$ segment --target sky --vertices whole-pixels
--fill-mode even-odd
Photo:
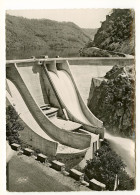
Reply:
[[[101,8],[99,9],[59,9],[53,10],[55,9],[49,10],[27,10],[7,10],[6,14],[7,13],[11,15],[18,16],[22,16],[28,18],[32,18],[39,19],[43,18],[53,20],[60,21],[60,22],[64,21],[68,21],[73,22],[82,28],[98,28],[102,25],[101,24],[100,22],[105,20],[106,19],[106,15],[110,13],[111,11],[111,9],[105,9]]]

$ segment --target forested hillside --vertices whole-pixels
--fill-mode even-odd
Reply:
[[[99,48],[99,49],[117,52],[129,54],[134,55],[135,51],[135,31],[134,10],[126,9],[113,9],[111,14],[106,16],[106,20],[103,22],[102,23],[101,27],[100,27],[95,35],[94,40],[86,45],[82,52],[84,56],[87,55],[87,48],[93,48],[93,51],[94,52],[91,51],[92,49],[90,49],[90,55],[94,56],[94,53],[98,53],[97,52],[94,48],[95,47]]]
[[[112,133],[118,134],[129,137],[133,136],[135,132],[135,78],[135,72],[134,67],[122,67],[115,65],[110,71],[106,73],[105,78],[107,80],[103,80],[100,86],[96,87],[95,88],[94,92],[91,99],[88,103],[88,105],[92,113],[94,113],[96,117],[97,117],[104,122],[104,127],[105,125],[106,129]]]
[[[82,28],[82,29],[91,39],[92,40],[93,40],[95,35],[97,32],[98,28],[93,29],[89,28]]]
[[[76,48],[80,49],[82,47],[90,40],[89,36],[85,33],[84,33],[82,29],[73,23],[71,22],[59,22],[46,19],[27,19],[22,17],[18,17],[9,15],[6,15],[6,48],[7,50],[23,48],[39,48],[44,47],[53,49],[56,48]]]

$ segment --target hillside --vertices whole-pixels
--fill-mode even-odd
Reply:
[[[94,113],[96,117],[103,121],[104,125],[109,132],[116,134],[121,134],[119,135],[130,137],[134,135],[135,129],[135,76],[134,67],[122,67],[115,65],[110,71],[106,73],[104,80],[102,81],[100,86],[95,87],[95,89],[90,89],[95,91],[92,94],[91,98],[88,103],[89,109],[90,109],[92,113]]]
[[[106,20],[104,22],[103,21],[101,26],[98,30],[94,37],[94,40],[88,43],[83,49],[81,55],[88,55],[87,52],[87,48],[91,48],[90,51],[90,56],[94,56],[94,53],[96,53],[95,57],[96,55],[97,57],[97,51],[94,51],[96,47],[106,52],[106,50],[109,51],[118,52],[127,54],[134,55],[135,51],[135,33],[134,10],[126,9],[113,9],[112,13],[111,14],[106,16]]]
[[[86,35],[87,34],[91,39],[92,40],[93,40],[96,33],[98,29],[99,28],[94,29],[86,28],[82,28],[82,29]]]
[[[44,47],[53,49],[60,48],[76,48],[80,49],[82,47],[90,40],[89,36],[82,31],[78,26],[71,22],[59,22],[46,19],[27,19],[22,17],[18,17],[9,15],[6,15],[6,48],[7,50],[23,48],[40,48]]]

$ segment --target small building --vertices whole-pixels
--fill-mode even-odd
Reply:
[[[43,163],[46,163],[48,160],[47,156],[46,156],[41,153],[37,155],[37,160]]]
[[[106,186],[106,185],[94,179],[92,179],[91,181],[90,179],[89,186],[92,190],[101,191],[105,190]]]
[[[11,148],[14,150],[18,151],[22,148],[21,147],[19,144],[13,143],[12,145],[11,143]]]
[[[32,156],[34,152],[34,151],[28,148],[26,148],[23,150],[23,154],[27,155],[28,156]]]
[[[70,176],[75,179],[81,181],[85,180],[84,179],[84,173],[81,172],[75,169],[70,169]]]

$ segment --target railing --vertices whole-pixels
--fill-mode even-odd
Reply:
[[[24,59],[12,60],[8,60],[6,61],[6,65],[11,64],[20,63],[24,63],[29,62],[27,63],[34,62],[40,62],[49,61],[47,62],[55,61],[59,61],[59,62],[68,60],[69,61],[84,61],[88,60],[89,61],[97,61],[95,62],[102,61],[115,61],[113,60],[118,61],[116,60],[121,61],[128,61],[133,62],[135,58],[133,57],[78,57],[64,58],[58,57],[60,58],[41,58],[37,59],[39,58]]]

